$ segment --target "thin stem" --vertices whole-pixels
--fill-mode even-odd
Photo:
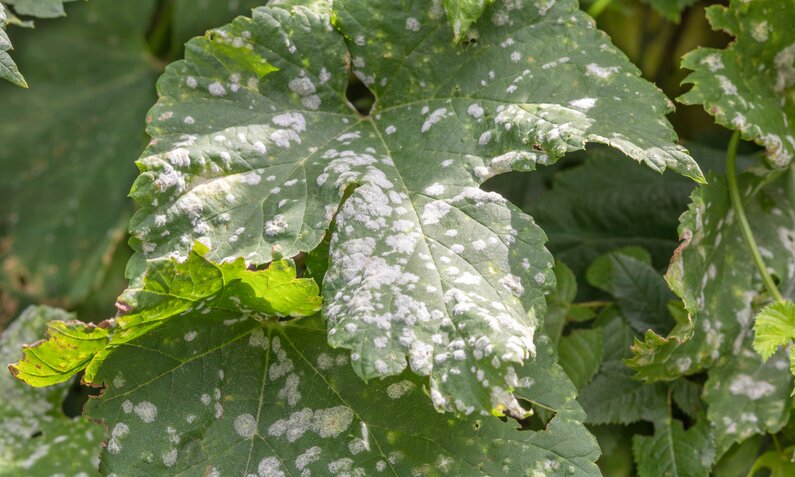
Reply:
[[[587,12],[591,17],[596,18],[606,9],[613,0],[597,0],[588,8]]]
[[[752,232],[746,216],[740,196],[736,176],[736,158],[740,135],[737,130],[732,137],[727,152],[727,179],[732,206],[738,219],[743,236],[748,247],[753,257],[755,264],[770,295],[778,302],[783,302],[784,300],[766,266]]]

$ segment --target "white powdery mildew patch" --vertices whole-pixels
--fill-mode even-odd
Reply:
[[[313,446],[297,457],[295,461],[295,466],[298,470],[302,470],[309,465],[314,462],[320,459],[321,454],[322,450],[319,446]]]
[[[142,401],[134,406],[133,411],[142,421],[146,423],[153,423],[157,416],[157,407],[152,403],[148,401]]]
[[[595,63],[589,63],[586,67],[586,76],[593,76],[597,77],[601,79],[607,79],[609,78],[619,71],[619,67],[614,66],[610,67],[604,67],[599,65]]]
[[[306,432],[311,431],[323,438],[337,437],[351,426],[353,419],[353,413],[347,406],[338,406],[330,408],[314,410],[308,408],[304,408],[291,414],[287,419],[278,420],[270,425],[267,432],[270,437],[285,437],[288,442],[294,442],[303,436]]]
[[[745,396],[752,400],[757,400],[773,394],[776,390],[775,386],[768,382],[754,380],[751,376],[744,374],[740,374],[729,384],[729,390],[731,394]]]
[[[234,426],[236,433],[245,439],[251,439],[256,435],[257,429],[257,424],[254,416],[248,413],[238,415],[234,420]]]
[[[446,108],[438,108],[431,113],[425,121],[421,127],[421,132],[424,133],[428,131],[433,125],[437,123],[441,120],[446,116],[448,112]]]
[[[413,382],[407,380],[403,380],[403,381],[389,385],[387,388],[387,394],[390,399],[398,399],[411,392],[416,386]]]
[[[257,470],[259,477],[285,477],[285,473],[282,469],[282,465],[277,457],[266,457],[259,462]]]

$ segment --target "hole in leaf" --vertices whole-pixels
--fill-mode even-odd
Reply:
[[[346,91],[346,97],[358,112],[364,116],[368,116],[370,113],[375,102],[375,96],[366,85],[353,75],[350,75],[348,85]]]

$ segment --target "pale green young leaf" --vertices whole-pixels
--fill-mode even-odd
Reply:
[[[265,7],[188,44],[185,61],[171,65],[159,82],[160,102],[151,110],[149,132],[155,139],[139,162],[141,173],[131,194],[142,207],[130,223],[136,249],[148,257],[183,254],[194,239],[210,245],[212,259],[243,256],[252,265],[270,261],[274,250],[288,257],[317,247],[337,213],[324,289],[330,344],[351,349],[355,370],[365,379],[398,374],[409,365],[417,374],[430,375],[434,401],[439,409],[523,413],[506,380],[509,363],[518,364],[533,354],[532,336],[544,311],[544,296],[554,285],[551,257],[543,246],[545,237],[533,221],[498,195],[478,188],[488,177],[511,170],[532,170],[538,162],[549,163],[590,141],[607,143],[659,171],[668,167],[699,180],[702,175],[663,117],[670,105],[598,31],[573,1],[558,1],[542,14],[534,3],[494,2],[478,22],[479,42],[465,47],[455,45],[445,18],[426,2],[340,0],[332,13],[321,9]],[[344,96],[351,72],[367,85],[377,98],[374,109],[367,117],[355,112]],[[234,50],[239,57],[257,56],[277,70],[261,77],[227,53]],[[483,365],[486,387],[459,370]],[[347,189],[355,187],[350,197],[340,205]]]
[[[97,469],[103,432],[102,427],[86,418],[71,419],[63,415],[61,408],[71,382],[42,389],[36,389],[16,380],[7,372],[1,372],[0,377],[0,476],[35,476],[70,475],[99,476]],[[46,325],[54,320],[69,320],[74,316],[59,309],[40,306],[27,308],[0,336],[0,363],[4,364],[16,360],[24,343],[35,340],[43,334]]]
[[[779,348],[790,344],[795,337],[795,303],[788,300],[784,302],[776,302],[769,305],[762,309],[755,317],[754,330],[754,338],[753,347],[762,357],[765,360],[769,359]]]
[[[655,432],[653,436],[634,435],[633,440],[633,451],[637,464],[639,477],[706,477],[710,476],[710,470],[716,459],[716,453],[714,441],[707,423],[702,419],[685,431],[682,421],[669,417],[655,423]]]
[[[583,414],[573,398],[576,391],[556,364],[547,338],[540,338],[538,359],[517,370],[521,397],[555,411],[556,415],[542,431],[520,431],[514,421],[504,422],[489,416],[458,419],[437,413],[427,399],[427,379],[408,373],[364,384],[351,369],[347,352],[328,347],[325,327],[318,317],[281,324],[257,321],[219,308],[205,315],[195,311],[174,318],[157,330],[120,347],[101,367],[96,380],[108,384],[100,399],[91,401],[86,411],[91,418],[103,420],[109,432],[101,469],[103,473],[130,476],[210,475],[310,476],[402,475],[509,476],[598,476],[596,442],[581,422]]]
[[[33,386],[43,386],[65,381],[81,370],[86,369],[84,381],[91,383],[101,363],[120,346],[155,329],[176,316],[198,310],[206,314],[215,309],[229,310],[238,314],[266,319],[274,317],[295,317],[308,316],[317,312],[321,304],[318,286],[310,279],[296,278],[295,265],[283,259],[273,262],[268,269],[261,271],[248,271],[242,259],[227,263],[216,264],[203,257],[207,250],[198,245],[183,262],[173,259],[159,259],[150,262],[141,287],[129,289],[119,298],[118,307],[125,313],[103,324],[99,328],[76,321],[55,321],[49,325],[48,338],[24,349],[24,359],[9,367],[15,376]]]
[[[713,28],[724,31],[736,38],[726,49],[699,48],[683,57],[683,66],[694,71],[684,81],[693,84],[692,89],[678,100],[686,104],[703,104],[706,111],[713,115],[720,125],[741,132],[743,139],[751,140],[765,147],[771,164],[780,168],[790,164],[795,154],[795,133],[791,127],[795,122],[795,29],[791,28],[795,21],[795,0],[731,0],[729,7],[717,5],[708,8],[708,17]]]

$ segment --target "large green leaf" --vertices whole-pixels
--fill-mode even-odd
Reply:
[[[730,205],[727,185],[724,177],[715,176],[710,179],[710,183],[694,192],[690,208],[681,218],[680,235],[684,241],[675,254],[666,277],[673,290],[683,299],[686,308],[693,318],[693,325],[683,324],[674,329],[670,339],[649,335],[645,342],[638,345],[638,357],[629,363],[638,373],[638,377],[648,380],[669,380],[706,369],[722,356],[732,356],[740,352],[746,336],[751,333],[754,300],[762,289],[754,264]],[[739,187],[751,228],[769,266],[780,280],[785,296],[795,296],[795,270],[788,266],[794,260],[795,216],[789,188],[790,172],[772,181],[765,173],[753,171],[739,176]]]
[[[351,349],[354,369],[365,379],[399,374],[408,365],[420,375],[431,375],[432,396],[437,408],[470,412],[482,409],[523,414],[512,394],[508,370],[533,354],[533,332],[544,311],[544,296],[553,286],[552,259],[542,245],[546,238],[531,219],[497,195],[477,188],[487,178],[507,170],[532,170],[537,162],[548,163],[590,141],[607,143],[659,171],[667,167],[700,180],[701,174],[663,117],[670,105],[577,9],[574,1],[556,2],[542,17],[535,5],[499,1],[488,7],[477,27],[480,39],[474,44],[455,46],[447,21],[425,2],[335,1],[334,26],[322,6],[256,9],[252,20],[243,18],[187,45],[186,60],[172,65],[159,82],[160,100],[150,113],[153,141],[138,164],[142,172],[131,193],[142,208],[130,223],[136,249],[147,256],[183,255],[194,239],[211,246],[213,260],[241,256],[253,264],[269,262],[274,250],[288,257],[318,246],[338,209],[329,270],[323,283],[330,344]],[[376,96],[375,109],[366,117],[354,111],[344,95],[352,71]],[[482,381],[461,370],[474,367],[482,371]],[[340,208],[346,189],[356,188]]]
[[[686,104],[703,104],[706,111],[713,115],[718,123],[728,128],[740,131],[744,139],[752,140],[766,148],[769,161],[777,167],[784,167],[791,162],[795,153],[795,134],[792,129],[795,122],[795,29],[791,28],[795,21],[795,0],[731,0],[729,7],[713,6],[708,9],[708,17],[713,27],[725,31],[737,39],[726,49],[699,48],[684,57],[683,66],[694,71],[684,81],[693,84],[693,88],[679,99]]]
[[[643,477],[707,477],[716,457],[715,446],[708,426],[702,421],[686,430],[681,421],[669,417],[656,423],[654,436],[643,436],[637,435],[633,437],[633,450],[638,466],[638,476]]]
[[[0,199],[3,206],[0,216],[0,289],[38,299],[73,304],[81,300],[103,277],[103,271],[115,247],[122,239],[131,208],[128,200],[119,192],[133,182],[135,171],[130,163],[146,142],[140,131],[158,68],[147,53],[144,36],[148,27],[154,0],[129,1],[93,0],[71,6],[68,17],[43,23],[34,31],[18,31],[14,41],[19,48],[17,57],[32,87],[26,91],[0,84]]]
[[[88,404],[87,415],[105,421],[109,434],[101,471],[126,476],[194,475],[325,476],[413,475],[512,476],[600,476],[594,462],[599,453],[595,441],[580,422],[583,415],[573,398],[575,390],[555,362],[547,338],[539,338],[539,359],[518,370],[521,396],[558,413],[542,431],[519,431],[515,422],[502,422],[492,417],[456,419],[437,413],[427,400],[427,380],[407,372],[400,376],[363,383],[350,368],[348,354],[328,347],[325,326],[319,319],[303,319],[286,324],[262,323],[223,309],[204,316],[197,312],[175,317],[161,328],[122,347],[104,363],[96,379],[109,384],[101,398]]]
[[[103,431],[101,426],[85,418],[70,419],[63,414],[61,407],[68,390],[69,384],[55,386],[44,389],[35,389],[13,379],[9,372],[0,372],[0,476],[17,476],[96,475]],[[69,319],[73,316],[61,310],[45,307],[29,307],[4,332],[0,340],[0,363],[6,364],[16,359],[23,343],[34,341],[43,334],[46,324],[54,320]]]
[[[141,288],[127,289],[118,301],[118,308],[126,313],[97,327],[77,321],[54,321],[48,325],[48,338],[24,349],[24,359],[9,367],[16,377],[34,386],[44,386],[65,381],[81,370],[86,370],[84,381],[92,383],[97,370],[104,360],[120,346],[155,329],[177,314],[194,312],[205,314],[217,309],[234,310],[249,316],[264,318],[308,316],[318,311],[321,303],[318,287],[312,279],[297,278],[293,264],[285,260],[274,261],[265,271],[248,271],[243,260],[220,264],[211,263],[204,256],[208,251],[198,245],[182,263],[174,259],[161,259],[150,262]]]

